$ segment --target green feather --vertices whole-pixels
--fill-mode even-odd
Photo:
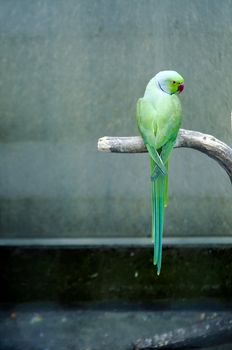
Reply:
[[[164,215],[165,195],[166,195],[165,186],[167,176],[160,175],[156,180],[152,181],[152,235],[154,243],[154,256],[153,261],[154,265],[157,265],[157,274],[160,274],[162,258],[162,239],[163,229]],[[154,171],[155,163],[152,158],[150,158],[151,166],[151,173]]]
[[[168,174],[167,174],[164,179],[164,207],[167,207],[168,205]],[[167,161],[166,166],[167,172],[169,169],[169,161]]]
[[[158,242],[159,249],[158,249],[157,268],[157,274],[159,275],[161,270],[162,254],[162,239],[163,233],[164,213],[164,176],[160,176],[156,181],[156,186],[158,194],[159,215],[159,229],[158,233],[159,237]]]

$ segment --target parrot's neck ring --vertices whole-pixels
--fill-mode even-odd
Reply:
[[[170,93],[164,90],[161,85],[159,81],[157,79],[156,81],[159,87],[163,92],[167,94],[172,95],[172,93]]]

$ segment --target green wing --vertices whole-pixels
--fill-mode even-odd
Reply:
[[[168,161],[171,153],[173,149],[175,143],[175,139],[171,139],[163,146],[162,147],[161,151],[160,156],[165,166]],[[152,181],[156,179],[162,174],[159,169],[160,168],[156,167],[153,170],[152,174],[151,172],[151,179]],[[167,169],[167,166],[166,167]]]
[[[163,175],[167,175],[167,170],[157,150],[156,143],[157,121],[157,113],[150,102],[142,98],[137,101],[137,109],[136,113],[138,126],[143,139],[150,156],[154,161],[159,170]]]

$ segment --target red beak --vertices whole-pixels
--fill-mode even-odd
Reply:
[[[181,83],[178,88],[178,91],[181,93],[184,89],[184,83]]]

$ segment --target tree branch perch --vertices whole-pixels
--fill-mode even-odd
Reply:
[[[218,162],[220,166],[224,168],[228,175],[232,184],[232,149],[226,144],[221,141],[210,135],[195,131],[180,129],[174,148],[178,148],[183,147],[188,148],[192,148],[201,152],[207,155],[211,158]],[[124,153],[139,153],[148,152],[141,137],[140,136],[126,137],[111,137],[107,136],[99,139],[98,142],[98,150],[103,152]]]

